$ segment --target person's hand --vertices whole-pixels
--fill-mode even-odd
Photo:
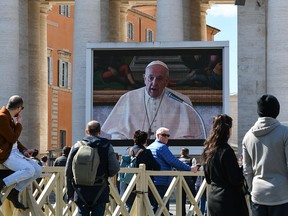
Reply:
[[[195,173],[198,171],[198,166],[197,165],[195,166],[191,166],[191,171]]]
[[[15,118],[15,123],[21,123],[22,121],[22,117],[19,112],[18,114]]]
[[[26,150],[25,150],[23,154],[27,157],[31,157],[35,150],[36,149],[28,149]]]

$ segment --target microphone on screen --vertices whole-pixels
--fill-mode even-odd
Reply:
[[[188,103],[184,100],[181,98],[177,96],[173,93],[169,91],[166,91],[166,96],[189,107],[193,110],[200,120],[203,131],[204,138],[206,139],[207,137],[204,121],[203,121],[202,117],[196,109],[194,109],[192,105]]]
[[[184,100],[177,96],[173,93],[169,91],[168,91],[164,94],[166,94],[166,96],[177,101],[181,103],[186,103]]]

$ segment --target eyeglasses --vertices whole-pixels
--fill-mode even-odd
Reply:
[[[168,138],[171,136],[168,134],[159,134],[163,137]]]

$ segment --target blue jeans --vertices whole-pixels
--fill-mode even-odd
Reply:
[[[91,207],[88,207],[88,206],[77,203],[78,209],[78,216],[104,216],[105,211],[106,203],[99,203]]]
[[[8,158],[3,164],[5,166],[9,169],[15,172],[2,180],[5,182],[6,186],[9,186],[16,183],[15,189],[21,192],[34,180],[40,177],[42,170],[41,166],[39,166],[36,162],[31,159],[26,157],[21,153],[20,153],[18,149],[12,149],[12,150]]]
[[[288,210],[288,203],[283,204],[279,205],[267,206],[269,205],[262,205],[251,202],[251,204],[252,216],[282,216],[287,214]]]

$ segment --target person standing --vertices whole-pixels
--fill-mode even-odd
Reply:
[[[6,167],[14,172],[14,173],[0,180],[0,191],[6,186],[10,186],[16,184],[7,197],[13,204],[15,208],[26,210],[24,209],[28,209],[18,200],[19,193],[23,191],[32,181],[40,177],[42,171],[41,167],[35,161],[30,158],[35,151],[38,151],[34,149],[28,149],[18,140],[21,134],[22,128],[22,117],[20,113],[24,108],[23,104],[24,104],[22,97],[15,95],[9,98],[7,105],[2,107],[0,111],[0,163]]]
[[[241,169],[238,164],[237,158],[234,151],[228,143],[228,139],[230,138],[232,130],[232,118],[225,114],[214,116],[212,129],[209,136],[204,143],[204,149],[202,155],[202,160],[206,182],[212,186],[208,196],[208,212],[210,216],[249,216],[248,208],[242,188],[244,177]]]
[[[53,166],[65,166],[67,161],[67,159],[71,149],[72,148],[68,146],[64,146],[62,150],[62,155],[55,160]]]
[[[72,163],[73,159],[79,148],[79,144],[74,144],[68,157],[65,169],[66,184],[67,190],[68,199],[74,201],[78,207],[78,216],[91,216],[99,216],[104,215],[106,203],[109,202],[109,192],[108,177],[112,177],[117,174],[120,169],[119,163],[116,157],[114,150],[112,146],[107,139],[100,137],[100,133],[101,129],[99,122],[92,120],[87,124],[86,135],[82,140],[88,143],[92,147],[96,147],[100,143],[98,149],[98,153],[100,157],[100,163],[97,172],[97,177],[101,176],[105,176],[106,185],[102,193],[98,195],[101,186],[97,185],[93,186],[73,185],[73,180]],[[97,202],[93,205],[94,200],[95,196],[99,196]],[[77,187],[77,189],[82,196],[80,197],[78,193],[75,191],[74,187]]]
[[[160,127],[156,132],[156,140],[146,148],[150,149],[154,157],[160,166],[160,170],[163,171],[171,171],[173,167],[174,168],[178,170],[185,171],[190,171],[197,172],[197,166],[191,167],[188,165],[184,163],[174,156],[170,150],[169,149],[167,144],[170,136],[170,132],[168,128],[162,127]],[[155,176],[154,179],[154,183],[158,191],[161,198],[163,198],[169,186],[172,179],[172,177],[170,176]],[[153,205],[154,212],[156,212],[158,207],[158,203],[156,201],[152,201],[152,207]],[[169,211],[169,201],[168,201],[166,206]]]
[[[140,164],[145,164],[146,166],[146,170],[151,170],[158,171],[160,170],[160,166],[157,162],[153,156],[151,151],[148,149],[146,149],[148,135],[146,131],[136,130],[134,134],[133,140],[134,142],[134,146],[129,148],[126,153],[130,156],[136,157],[136,167],[139,167]],[[131,209],[136,196],[136,194],[135,193],[131,193],[126,203],[128,211],[129,213]],[[149,190],[148,195],[151,200],[151,193]],[[127,187],[129,185],[126,185],[126,189]],[[150,177],[153,179],[153,176]]]
[[[192,159],[189,155],[189,149],[187,148],[182,148],[180,154],[179,160],[188,165],[191,167],[192,166]],[[196,193],[195,184],[197,177],[195,176],[184,176],[185,180],[188,185],[189,188],[191,192],[195,199]],[[186,215],[186,193],[184,189],[182,189],[182,215]],[[193,158],[195,162],[193,165],[196,165],[196,159],[194,158]]]
[[[43,167],[46,166],[47,166],[48,159],[49,158],[45,155],[41,157],[41,162]]]
[[[242,142],[243,154],[243,165],[244,175],[246,179],[251,196],[251,210],[253,216],[279,216],[286,215],[288,211],[288,139],[288,128],[282,124],[276,119],[280,111],[280,104],[276,97],[272,95],[265,94],[257,100],[257,111],[259,118],[246,134]]]

